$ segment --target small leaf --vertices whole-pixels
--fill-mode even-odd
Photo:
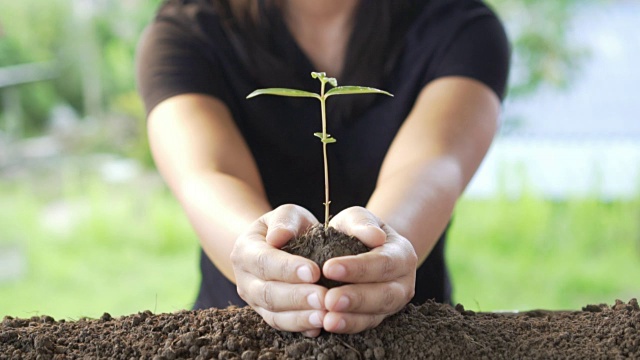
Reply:
[[[329,137],[325,139],[321,139],[322,142],[327,144],[332,143],[334,143],[338,141],[334,138]]]
[[[317,94],[305,91],[295,89],[281,88],[266,88],[264,89],[259,89],[254,91],[247,96],[247,99],[260,95],[271,95],[291,97],[308,97],[320,99],[320,96]]]
[[[389,93],[389,92],[374,88],[370,87],[352,86],[342,86],[338,87],[335,87],[331,89],[325,94],[325,98],[334,95],[359,94],[382,94],[394,97],[393,94]]]
[[[325,72],[312,72],[311,74],[312,78],[317,79],[319,79],[323,84],[328,82],[330,84],[334,87],[338,86],[337,85],[337,81],[336,79],[331,77],[327,77]]]
[[[318,132],[314,133],[314,136],[319,137],[317,138],[323,139],[323,133],[321,132]]]

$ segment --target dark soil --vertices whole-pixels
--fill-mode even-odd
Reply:
[[[289,241],[281,250],[310,259],[317,263],[321,269],[326,261],[334,257],[354,255],[370,251],[361,241],[354,237],[346,234],[331,227],[325,228],[323,224],[319,224],[310,228],[302,235]],[[327,288],[331,288],[344,284],[323,277],[317,283]]]
[[[177,312],[172,314],[153,314],[148,311],[115,319],[106,313],[99,319],[83,319],[76,321],[57,321],[47,316],[17,319],[6,316],[0,325],[0,359],[71,359],[75,358],[124,359],[178,359],[185,358],[208,359],[482,359],[607,359],[640,358],[640,309],[636,300],[632,299],[628,304],[618,301],[613,306],[601,305],[588,305],[580,311],[547,311],[541,310],[518,313],[476,313],[466,310],[460,305],[455,307],[429,302],[419,306],[409,305],[401,312],[385,320],[379,327],[354,335],[339,335],[324,333],[317,338],[306,338],[299,334],[276,331],[261,320],[260,316],[248,307]]]

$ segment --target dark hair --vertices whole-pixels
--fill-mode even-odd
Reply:
[[[281,0],[212,0],[214,5],[235,48],[260,86],[295,87],[317,92],[317,85],[308,74],[300,69],[300,60],[283,45],[282,39],[275,39],[277,34],[288,33],[280,12]],[[338,78],[339,84],[383,87],[404,44],[403,37],[414,18],[427,0],[361,0],[357,10],[353,32],[349,40],[342,75]],[[328,106],[332,118],[344,119],[356,115],[372,103],[375,98],[372,94],[354,97],[338,97]]]

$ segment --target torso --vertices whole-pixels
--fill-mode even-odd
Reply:
[[[206,7],[206,0],[183,0],[171,2],[160,15],[155,33],[151,33],[149,64],[142,65],[142,92],[148,110],[167,97],[186,92],[204,93],[219,98],[230,110],[257,163],[270,203],[274,207],[287,203],[295,203],[308,209],[319,219],[324,217],[324,189],[321,146],[313,135],[320,127],[319,107],[317,100],[266,96],[248,100],[244,97],[258,87],[296,87],[317,93],[319,83],[308,75],[325,67],[327,74],[341,69],[331,68],[332,59],[344,56],[345,42],[338,53],[330,53],[326,46],[318,46],[320,56],[312,50],[313,41],[306,38],[292,26],[289,30],[278,29],[272,44],[284,60],[290,62],[293,76],[277,78],[267,84],[260,83],[243,63],[242,54],[236,52],[214,11]],[[477,0],[430,0],[406,34],[406,46],[396,61],[389,79],[380,87],[394,94],[394,98],[378,96],[371,107],[342,122],[330,123],[329,131],[338,141],[329,148],[332,215],[349,206],[365,206],[375,187],[382,162],[393,139],[413,106],[418,94],[425,85],[442,74],[443,66],[447,75],[473,76],[483,81],[494,81],[486,76],[486,68],[469,65],[474,68],[446,68],[450,64],[466,64],[470,55],[462,54],[452,62],[443,60],[444,55],[453,42],[453,38],[463,27],[479,18],[491,19],[492,14]],[[417,301],[435,297],[442,301],[448,300],[450,294],[444,261],[443,246],[441,240],[418,271]],[[203,259],[203,289],[213,289],[217,280],[212,277],[215,270],[212,264]],[[487,63],[494,67],[494,59],[473,55],[473,64]],[[332,34],[327,30],[325,41],[330,42]],[[236,288],[228,283],[231,293]],[[489,32],[487,36],[500,35]]]

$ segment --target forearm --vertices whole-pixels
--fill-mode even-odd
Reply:
[[[369,210],[380,218],[412,243],[421,264],[426,258],[448,224],[456,202],[463,190],[465,185],[461,170],[455,161],[451,158],[441,157],[416,166],[408,166],[398,171],[393,175],[380,180],[367,206]]]
[[[179,184],[175,185],[174,193],[179,200],[199,238],[204,251],[220,271],[231,281],[235,282],[230,256],[236,238],[249,227],[249,225],[261,216],[271,210],[270,206],[264,195],[238,178],[223,173],[209,172],[188,177]]]
[[[234,277],[229,256],[237,237],[262,215],[271,210],[254,160],[249,149],[236,126],[226,105],[216,98],[197,94],[186,94],[170,98],[159,104],[149,115],[148,132],[152,153],[158,169],[186,212],[208,256],[226,277],[233,281]]]
[[[495,132],[500,106],[498,97],[483,84],[471,79],[453,77],[438,79],[423,89],[412,111],[398,133],[383,163],[376,188],[367,207],[374,213],[412,243],[421,263],[428,255],[449,222],[455,203],[477,170],[489,147]]]

